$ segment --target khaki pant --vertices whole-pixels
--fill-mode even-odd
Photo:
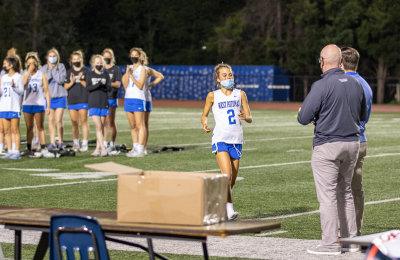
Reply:
[[[343,238],[357,236],[357,230],[354,203],[351,189],[351,185],[354,169],[358,156],[360,144],[357,140],[354,142],[338,142],[328,143],[314,147],[311,161],[317,196],[320,206],[320,217],[322,233],[322,246],[337,246],[338,232],[338,217],[340,222],[340,236]]]
[[[367,142],[361,142],[360,144],[359,155],[354,170],[353,177],[351,185],[355,208],[356,217],[357,231],[357,236],[361,235],[361,228],[363,223],[364,205],[364,192],[362,182],[362,176],[363,164],[367,149]]]

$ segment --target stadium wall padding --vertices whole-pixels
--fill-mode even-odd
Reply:
[[[214,66],[176,66],[159,65],[155,66],[149,66],[163,74],[165,78],[162,82],[151,89],[152,99],[180,100],[205,100],[208,92],[217,89],[216,83],[213,76]],[[278,101],[289,102],[289,77],[283,73],[283,69],[270,65],[268,66],[232,66],[236,87],[245,91],[249,101],[267,102]],[[124,89],[120,88],[119,98],[124,98]],[[120,66],[122,74],[125,74],[126,66]]]

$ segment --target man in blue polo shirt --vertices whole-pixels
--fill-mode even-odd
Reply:
[[[323,73],[321,79],[313,83],[311,90],[304,101],[298,115],[298,122],[304,125],[312,123],[315,125],[311,163],[319,206],[322,235],[322,244],[307,250],[310,254],[327,255],[341,255],[341,249],[338,243],[338,218],[340,222],[340,234],[342,238],[355,237],[357,232],[354,204],[351,189],[351,185],[354,168],[357,160],[360,143],[359,139],[360,127],[360,121],[366,120],[366,103],[363,89],[359,82],[353,77],[345,74],[340,67],[342,61],[341,50],[337,45],[326,45],[320,53],[320,67]]]
[[[357,79],[363,88],[366,99],[367,107],[367,116],[365,120],[360,122],[360,145],[359,154],[356,165],[354,170],[352,182],[352,192],[354,200],[356,217],[357,229],[357,235],[359,236],[361,233],[361,229],[363,221],[364,207],[364,192],[362,184],[362,174],[364,158],[366,156],[367,146],[367,140],[365,134],[365,126],[368,121],[370,116],[372,103],[373,99],[373,94],[371,88],[367,82],[356,72],[357,70],[360,56],[357,50],[353,48],[349,47],[341,48],[343,60],[342,67],[346,74],[350,75]]]

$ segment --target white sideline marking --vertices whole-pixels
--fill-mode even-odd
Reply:
[[[242,177],[238,177],[237,176],[236,181],[240,181],[245,179]]]
[[[247,142],[251,142],[268,141],[276,141],[281,140],[298,139],[302,139],[311,138],[314,136],[297,136],[295,137],[286,137],[272,138],[254,139],[250,139],[245,141]],[[202,143],[198,143],[174,144],[162,144],[158,146],[184,146],[203,145],[211,145],[211,141],[209,142]]]
[[[267,236],[281,234],[286,233],[289,231],[282,230],[280,231],[270,232],[258,234],[254,235],[254,236],[258,237],[262,237]]]
[[[269,164],[252,166],[248,166],[240,167],[240,169],[250,169],[268,167],[280,166],[293,165],[298,164],[311,163],[311,161],[298,161],[296,162],[281,163],[273,164]],[[380,154],[372,155],[368,155],[364,158],[373,158],[391,156],[400,156],[400,153],[382,153]],[[197,172],[211,172],[220,171],[220,169],[210,169],[212,170],[194,171]]]
[[[306,151],[303,149],[294,149],[290,150],[285,151],[287,152],[297,152]]]
[[[116,175],[112,173],[100,172],[75,172],[71,173],[48,173],[34,174],[30,174],[30,176],[50,177],[54,177],[52,179],[70,180],[75,179],[98,179],[109,176],[114,175]]]
[[[59,183],[49,184],[33,186],[12,187],[8,188],[1,188],[0,191],[20,190],[23,189],[34,189],[47,187],[62,186],[78,184],[92,183],[97,182],[102,182],[117,181],[117,179],[108,179],[104,180],[100,180],[82,181],[75,182]]]
[[[7,170],[20,171],[24,171],[39,172],[45,172],[58,171],[61,169],[29,169],[13,168],[1,168]]]
[[[294,217],[308,215],[319,213],[319,210],[315,210],[313,211],[305,212],[292,214],[277,216],[272,217],[260,218],[257,220],[267,220],[282,219]],[[372,205],[384,203],[391,202],[400,201],[400,198],[394,198],[390,199],[387,199],[383,200],[366,202],[365,205]]]

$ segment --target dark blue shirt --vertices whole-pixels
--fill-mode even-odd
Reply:
[[[344,142],[359,141],[360,125],[360,121],[365,121],[367,108],[363,89],[359,82],[353,77],[345,74],[343,70],[339,68],[333,68],[323,73],[321,79],[313,83],[311,90],[302,104],[301,110],[298,115],[298,122],[304,125],[314,122],[315,126],[314,133],[313,145],[316,146],[332,142]]]
[[[366,99],[367,109],[367,116],[365,121],[361,121],[360,124],[360,142],[366,142],[367,140],[366,135],[365,137],[366,124],[368,121],[370,116],[372,104],[373,102],[373,93],[371,88],[364,78],[363,78],[356,72],[347,72],[346,74],[350,75],[357,79],[359,81],[363,88]]]

